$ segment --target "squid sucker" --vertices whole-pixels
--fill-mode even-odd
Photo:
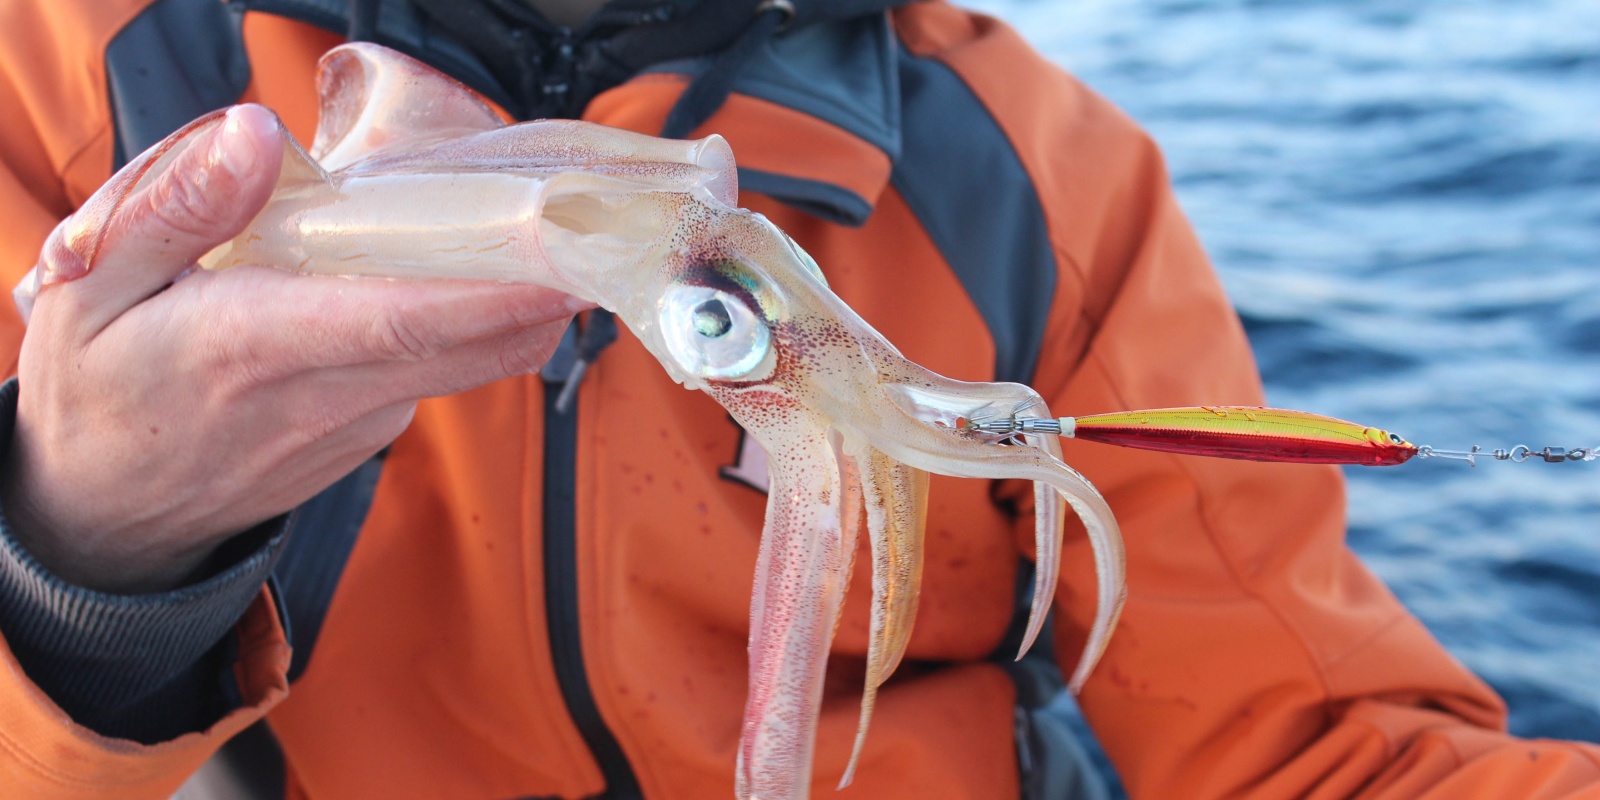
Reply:
[[[1118,526],[1100,492],[1062,460],[1056,436],[1025,433],[994,435],[957,424],[976,409],[1029,409],[1030,416],[1051,417],[1038,393],[1020,384],[952,381],[910,362],[829,289],[818,266],[794,241],[760,215],[738,208],[734,154],[723,139],[667,140],[580,122],[547,120],[508,125],[477,94],[421,63],[372,44],[349,44],[328,52],[320,65],[320,123],[308,152],[287,136],[277,190],[247,229],[200,260],[207,270],[252,263],[317,275],[488,279],[542,284],[613,311],[680,385],[706,392],[770,453],[770,489],[751,602],[748,696],[736,758],[736,792],[739,799],[792,800],[808,797],[825,666],[853,561],[859,520],[865,518],[872,556],[871,624],[864,694],[855,749],[841,785],[851,782],[880,685],[894,672],[910,640],[922,569],[929,475],[1034,481],[1037,581],[1022,652],[1038,637],[1057,584],[1066,505],[1088,529],[1098,578],[1098,608],[1069,687],[1080,690],[1106,648],[1124,599],[1124,557]],[[131,162],[53,233],[47,248],[66,248],[89,271],[116,211],[171,166],[178,154],[224,118],[220,111],[192,123]],[[36,292],[79,276],[43,270],[18,286],[18,304],[26,310]]]

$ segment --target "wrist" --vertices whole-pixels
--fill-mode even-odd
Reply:
[[[69,583],[93,590],[114,594],[133,594],[168,590],[181,585],[202,564],[215,545],[183,548],[145,532],[110,523],[98,524],[73,512],[88,506],[69,496],[70,482],[46,480],[49,469],[31,452],[25,427],[16,416],[17,382],[11,381],[0,394],[0,513],[15,539],[44,569]]]
[[[138,594],[170,590],[179,586],[205,560],[205,552],[185,554],[165,552],[133,533],[114,529],[85,530],[82,526],[53,517],[30,489],[25,470],[19,469],[15,458],[8,452],[5,459],[4,478],[0,482],[0,511],[18,544],[46,570],[67,583],[106,594]]]

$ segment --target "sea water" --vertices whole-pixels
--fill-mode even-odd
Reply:
[[[1390,429],[1433,447],[1600,446],[1600,4],[1590,0],[1317,1],[1313,0],[980,0],[977,7],[1009,21],[1045,54],[1118,104],[1155,136],[1166,153],[1176,189],[1245,323],[1273,405],[1313,411]],[[1600,741],[1600,463],[1489,463],[1476,467],[1435,460],[1392,468],[1349,468],[1351,545],[1452,652],[1507,697],[1515,734]]]

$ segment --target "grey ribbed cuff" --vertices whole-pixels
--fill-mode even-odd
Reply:
[[[258,594],[285,542],[287,515],[236,537],[228,550],[247,554],[207,579],[169,592],[141,595],[111,595],[69,584],[48,571],[23,549],[0,507],[0,630],[26,674],[76,721],[103,734],[156,742],[209,724],[232,706],[230,631]],[[0,455],[9,449],[16,415],[17,381],[13,379],[0,388]]]

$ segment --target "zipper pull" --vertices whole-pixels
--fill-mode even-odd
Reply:
[[[568,412],[576,398],[578,388],[590,365],[602,351],[616,340],[618,332],[614,316],[611,312],[597,308],[590,312],[587,321],[576,336],[572,335],[570,328],[551,360],[541,372],[548,383],[561,383],[562,387],[554,405],[555,412],[562,414]],[[551,381],[549,377],[565,372],[565,377],[557,381]],[[570,367],[564,364],[565,359],[571,359]]]

